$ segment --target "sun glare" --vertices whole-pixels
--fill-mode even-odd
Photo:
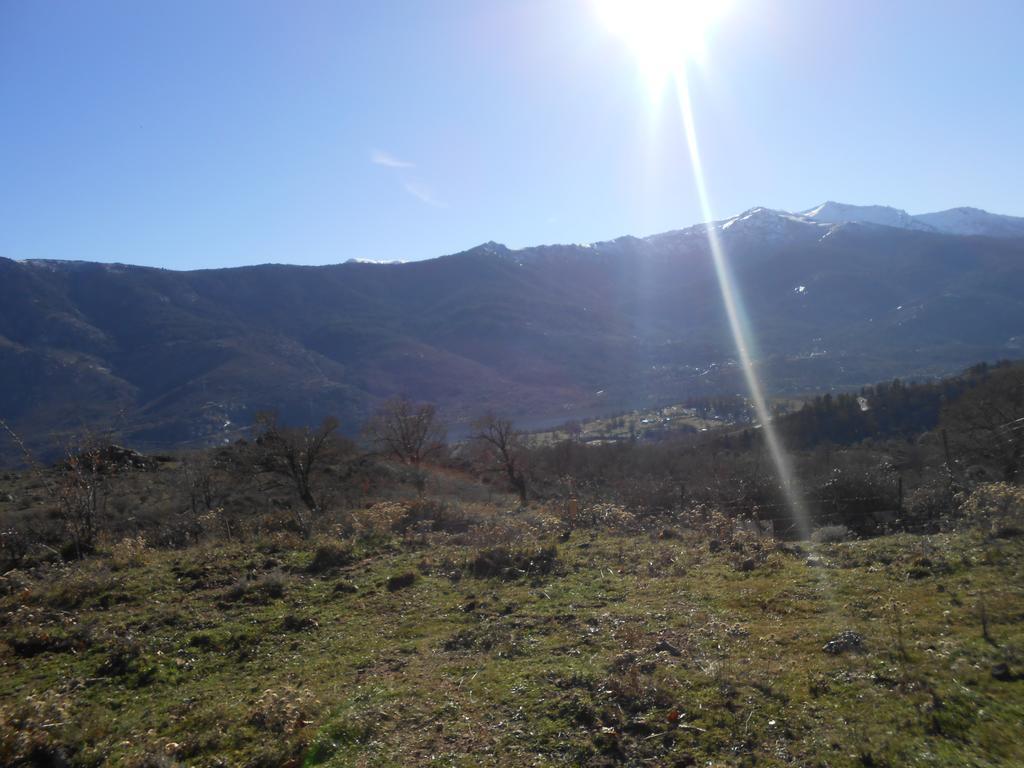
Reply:
[[[752,341],[743,322],[742,297],[732,277],[727,253],[713,223],[715,219],[705,178],[687,80],[686,65],[701,58],[709,26],[725,11],[728,0],[599,0],[600,13],[607,26],[628,45],[654,96],[660,95],[669,81],[674,87],[685,133],[695,185],[707,231],[710,251],[739,360],[752,402],[763,430],[765,441],[798,530],[804,536],[809,535],[809,518],[788,456],[776,431],[751,352]]]
[[[729,4],[728,0],[597,0],[598,13],[610,31],[624,41],[635,57],[646,81],[653,91],[659,90],[671,79],[681,76],[688,62],[702,58],[708,29],[724,12]]]

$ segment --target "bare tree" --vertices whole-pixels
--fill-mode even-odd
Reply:
[[[304,534],[308,535],[312,529],[312,519],[322,512],[322,503],[315,488],[317,474],[328,461],[330,456],[338,452],[340,445],[335,435],[340,423],[333,417],[328,417],[315,429],[309,427],[299,428],[282,426],[274,413],[257,414],[254,469],[259,473],[290,487],[298,495],[308,514],[296,510],[296,521]]]
[[[438,456],[444,451],[446,440],[446,428],[438,417],[434,404],[415,404],[404,398],[395,398],[382,405],[364,428],[364,434],[377,451],[418,469],[423,462]]]
[[[116,468],[106,467],[101,448],[92,440],[76,448],[66,448],[66,457],[55,487],[60,517],[65,530],[70,534],[77,559],[81,558],[92,550],[100,524],[100,518],[105,509],[107,496],[107,471],[116,471]]]
[[[511,421],[489,412],[473,422],[474,435],[472,439],[482,451],[485,468],[505,474],[511,488],[519,495],[520,503],[525,504],[527,500],[527,481],[525,471],[525,447],[522,440],[522,434],[515,429]]]
[[[6,433],[19,449],[26,464],[57,505],[57,511],[64,533],[70,537],[76,559],[80,559],[92,551],[106,506],[108,486],[106,474],[117,469],[106,461],[101,441],[95,434],[88,432],[80,438],[68,441],[63,448],[65,460],[57,466],[58,472],[54,478],[47,472],[21,438],[5,421],[0,420],[0,430]]]
[[[186,537],[191,536],[197,540],[202,529],[200,519],[213,513],[223,512],[223,503],[224,489],[218,477],[218,465],[217,454],[212,451],[196,451],[183,457],[180,480],[182,489],[188,499],[188,506],[183,516],[185,524],[184,530]],[[230,517],[221,514],[227,538],[231,540],[233,533]]]

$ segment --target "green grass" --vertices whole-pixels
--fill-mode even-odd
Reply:
[[[894,537],[814,548],[826,567],[810,567],[798,550],[768,547],[750,573],[734,567],[748,553],[711,553],[699,538],[660,540],[648,535],[577,531],[559,546],[556,572],[508,579],[473,578],[466,566],[478,550],[439,540],[428,547],[392,540],[355,548],[356,562],[318,575],[307,571],[315,546],[284,540],[145,553],[141,563],[116,570],[103,557],[37,575],[11,574],[0,604],[0,647],[3,762],[18,754],[63,751],[74,765],[174,765],[494,765],[995,766],[1024,764],[1024,680],[1013,678],[1024,669],[1024,540],[983,541],[973,534]],[[821,646],[846,628],[864,636],[864,652],[830,656]],[[413,585],[389,592],[388,578],[413,571]],[[982,604],[993,643],[982,637]],[[532,550],[551,541],[517,543]]]

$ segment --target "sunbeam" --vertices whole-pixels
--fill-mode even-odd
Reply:
[[[674,78],[678,102],[680,107],[695,185],[706,227],[707,238],[730,328],[748,390],[762,428],[762,433],[799,534],[803,538],[810,536],[810,518],[789,459],[774,424],[759,380],[755,371],[746,329],[742,320],[742,298],[731,274],[726,253],[714,223],[714,215],[707,190],[689,91],[684,72]]]
[[[754,405],[764,438],[799,535],[806,538],[810,533],[810,518],[789,459],[771,417],[761,384],[754,368],[750,340],[743,320],[742,297],[731,275],[727,255],[713,222],[715,218],[707,189],[687,79],[687,66],[703,53],[705,37],[714,21],[722,15],[729,3],[725,0],[598,0],[597,8],[609,30],[622,39],[632,52],[654,98],[660,97],[662,85],[672,82],[680,109],[691,166],[714,266],[730,328],[749,394]]]

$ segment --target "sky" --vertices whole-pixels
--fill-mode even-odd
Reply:
[[[193,269],[263,263],[326,264],[352,260],[414,260],[458,252],[492,239],[515,248],[547,243],[589,242],[682,228],[702,219],[679,110],[668,91],[662,98],[647,88],[633,52],[595,10],[595,0],[288,0],[92,0],[86,2],[0,0],[0,256],[13,259],[74,259]],[[731,0],[705,36],[704,55],[689,67],[688,80],[711,206],[723,218],[756,205],[802,211],[828,199],[857,204],[888,204],[917,213],[964,205],[1024,216],[1024,2],[929,0]]]

